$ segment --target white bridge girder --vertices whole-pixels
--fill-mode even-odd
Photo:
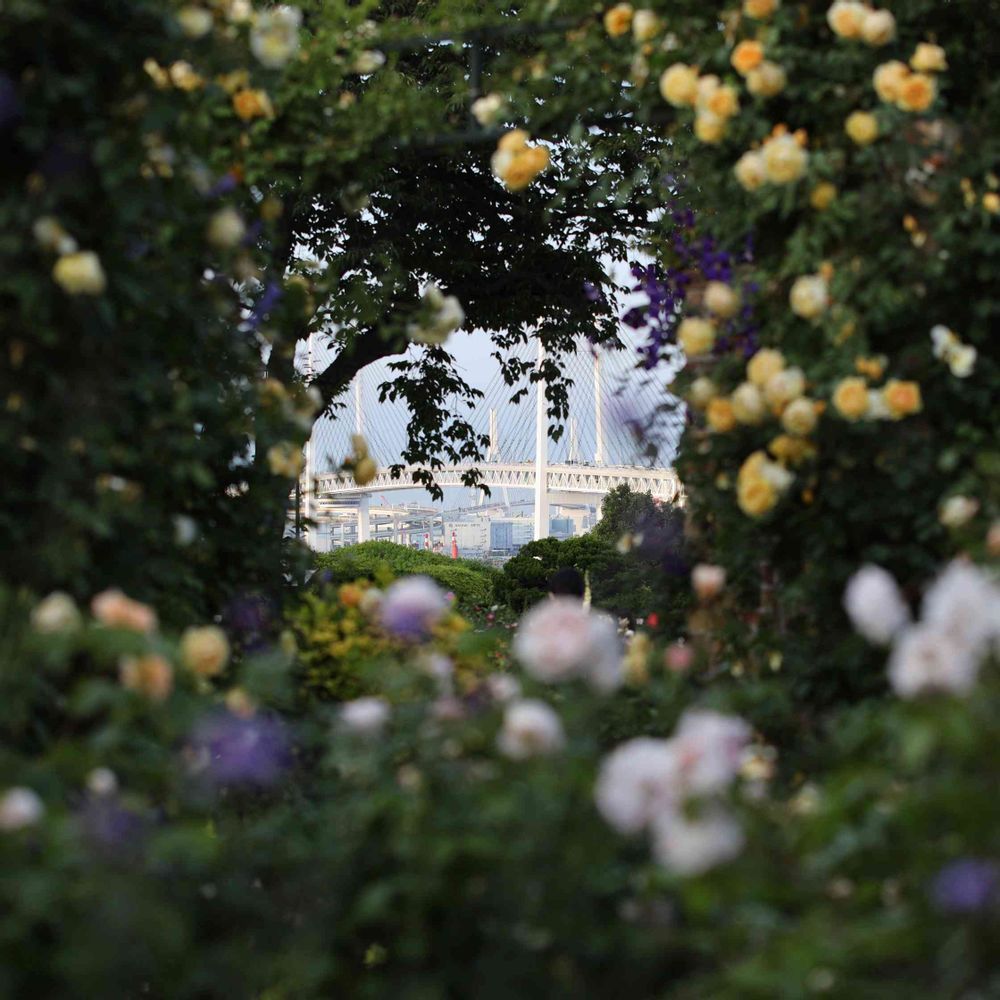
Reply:
[[[550,493],[597,497],[604,496],[617,486],[624,485],[637,492],[649,492],[654,498],[671,503],[683,502],[682,485],[673,469],[650,469],[635,467],[557,465],[547,465],[547,488]],[[399,478],[393,478],[390,472],[384,471],[363,488],[359,488],[349,475],[338,473],[319,474],[315,478],[315,495],[319,501],[337,496],[347,498],[388,491],[420,488],[411,477],[420,468],[407,466],[402,470]],[[491,488],[534,490],[536,485],[536,466],[534,462],[518,463],[485,463],[478,467],[483,482]],[[448,466],[433,471],[435,480],[440,487],[464,487],[463,475],[469,471],[469,466]]]

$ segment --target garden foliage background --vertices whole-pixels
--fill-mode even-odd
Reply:
[[[0,626],[0,991],[3,995],[376,996],[989,997],[1000,994],[994,958],[1000,921],[997,632],[998,469],[995,423],[1000,94],[991,2],[730,4],[661,0],[644,9],[577,2],[311,2],[273,8],[226,2],[7,0],[0,43],[2,407]],[[383,391],[406,400],[412,416],[406,462],[482,458],[483,445],[448,400],[477,398],[452,363],[445,338],[463,319],[503,348],[531,335],[544,340],[552,421],[566,415],[558,352],[582,333],[608,344],[622,322],[646,336],[639,363],[666,370],[684,351],[688,424],[676,464],[687,493],[683,524],[625,496],[591,537],[534,548],[502,574],[366,546],[317,566],[284,529],[309,425],[364,364],[418,342]],[[512,627],[539,591],[534,556],[592,571],[594,604],[628,620],[622,624],[575,604],[542,602]],[[309,330],[327,331],[337,358],[308,388],[294,374],[294,349]],[[608,262],[633,262],[634,289],[615,288]]]

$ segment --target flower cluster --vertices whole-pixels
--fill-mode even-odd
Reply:
[[[363,435],[355,434],[351,436],[352,452],[344,461],[341,467],[343,471],[350,472],[356,484],[360,486],[368,485],[378,474],[378,465],[370,453],[367,441]]]
[[[722,82],[717,75],[699,76],[697,68],[681,63],[676,63],[666,69],[660,77],[659,86],[663,98],[674,107],[692,107],[696,110],[695,123],[695,133],[701,141],[711,144],[720,143],[725,136],[727,122],[739,112],[739,97],[735,88]]]
[[[983,659],[992,653],[1000,636],[1000,588],[993,576],[983,569],[967,562],[955,561],[946,568],[925,594],[919,622],[911,623],[909,611],[892,576],[878,566],[863,567],[849,582],[844,598],[845,608],[856,629],[870,641],[883,645],[893,643],[888,668],[889,680],[897,694],[908,699],[927,693],[940,692],[962,695],[968,694],[976,682]]]
[[[528,146],[528,133],[520,129],[515,129],[505,134],[500,140],[491,160],[493,172],[509,191],[518,191],[524,189],[542,172],[549,166],[550,157],[547,147],[540,145]]]
[[[806,133],[801,129],[791,134],[786,126],[778,124],[760,148],[748,150],[734,166],[734,173],[739,184],[747,191],[754,191],[769,183],[775,185],[787,185],[797,182],[806,172],[809,162]]]
[[[827,21],[834,33],[842,38],[852,40],[861,40],[874,47],[880,47],[890,43],[896,36],[896,24],[894,16],[889,10],[872,8],[857,0],[836,0],[827,12]]]
[[[608,824],[625,835],[647,831],[651,834],[654,856],[669,869],[681,875],[697,875],[738,855],[744,841],[739,825],[720,801],[739,773],[743,753],[752,733],[742,720],[707,710],[690,710],[681,717],[672,739],[635,738],[613,750],[602,762],[595,789],[596,806]]]
[[[939,324],[933,327],[930,332],[934,356],[947,364],[952,374],[958,378],[967,378],[972,374],[977,358],[977,351],[975,347],[963,343],[957,335],[947,327]]]

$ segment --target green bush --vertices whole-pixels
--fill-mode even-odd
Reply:
[[[346,583],[363,578],[380,581],[386,574],[390,579],[408,575],[425,575],[436,581],[443,589],[454,594],[459,606],[466,610],[494,604],[494,588],[500,574],[496,569],[478,561],[454,560],[447,556],[382,541],[372,541],[322,554],[316,558],[317,580],[332,584]]]

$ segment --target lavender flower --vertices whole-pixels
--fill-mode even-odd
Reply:
[[[257,715],[244,719],[225,710],[205,716],[195,726],[190,739],[190,746],[196,762],[203,766],[205,774],[212,784],[266,787],[275,784],[290,764],[290,745],[284,724],[275,716]]]
[[[935,906],[944,913],[957,914],[972,914],[986,909],[997,902],[1000,885],[1000,867],[993,861],[971,858],[966,858],[951,863],[942,868],[932,883],[931,896]]]
[[[408,641],[419,641],[428,638],[433,628],[447,612],[449,606],[446,594],[427,576],[411,576],[398,581],[386,590],[380,611],[382,626],[391,636]]]

